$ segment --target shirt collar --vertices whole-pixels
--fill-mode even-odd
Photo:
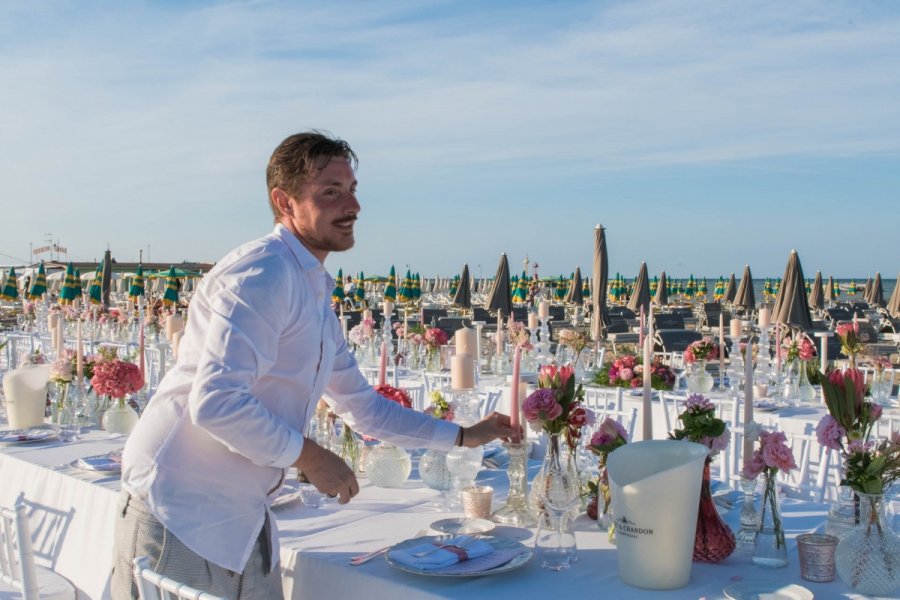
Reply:
[[[275,226],[274,232],[280,239],[286,243],[300,265],[304,271],[309,271],[321,268],[324,269],[322,264],[300,241],[293,233],[282,224],[278,222]]]

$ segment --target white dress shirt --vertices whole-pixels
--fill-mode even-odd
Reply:
[[[317,400],[325,394],[334,411],[360,432],[407,447],[452,448],[458,433],[458,426],[409,410],[376,394],[361,374],[342,337],[340,325],[330,306],[333,281],[320,262],[285,228],[278,224],[272,234],[239,247],[223,258],[201,282],[191,302],[176,366],[167,374],[128,441],[123,454],[123,487],[142,498],[155,516],[190,549],[206,559],[229,570],[241,573],[264,523],[269,497],[278,491],[286,469],[298,459]],[[277,564],[278,540],[272,518],[272,561]]]

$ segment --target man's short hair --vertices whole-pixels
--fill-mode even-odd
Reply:
[[[267,166],[266,175],[270,206],[277,224],[281,215],[271,199],[271,191],[277,187],[293,196],[297,196],[302,185],[314,178],[317,172],[327,166],[332,158],[339,157],[347,159],[355,170],[358,160],[356,154],[345,141],[331,137],[319,131],[311,131],[292,135],[285,139],[274,151]]]

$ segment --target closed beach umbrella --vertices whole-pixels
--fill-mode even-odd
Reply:
[[[14,301],[18,299],[19,293],[17,285],[17,276],[14,267],[10,267],[5,284],[0,292],[0,298],[11,301]]]
[[[344,287],[344,279],[341,267],[338,272],[335,279],[335,286],[332,292],[332,303],[342,303],[346,297]]]
[[[557,279],[555,294],[556,299],[560,301],[564,301],[565,300],[568,288],[568,283],[564,277],[560,274],[558,281]]]
[[[864,300],[868,298],[871,292],[872,284],[872,279],[873,278],[869,277],[864,285],[863,290],[863,298]]]
[[[841,293],[840,291],[840,287],[837,281],[834,281],[832,290],[833,292],[833,296],[835,300],[840,297]]]
[[[110,304],[110,296],[112,276],[112,260],[110,250],[106,250],[104,255],[102,276],[101,281],[101,296],[103,305],[108,308]]]
[[[646,263],[642,262],[638,275],[635,281],[633,294],[628,303],[628,308],[636,312],[640,311],[640,307],[644,308],[646,314],[649,310],[650,299],[649,284],[649,278]]]
[[[144,296],[145,292],[144,274],[142,264],[139,264],[134,277],[128,291],[128,295],[131,300],[136,302],[138,298]]]
[[[713,299],[717,302],[721,301],[724,296],[725,286],[725,282],[723,277],[719,276],[716,282],[713,292]]]
[[[523,270],[521,278],[518,278],[514,287],[511,287],[512,291],[512,302],[521,304],[526,302],[528,286],[529,286],[529,280],[526,272]]]
[[[450,284],[449,294],[451,297],[455,295],[458,288],[458,284],[460,279],[460,275],[455,275],[452,280]]]
[[[608,316],[606,303],[608,271],[608,260],[604,228],[598,224],[595,228],[594,235],[594,248],[593,265],[591,281],[593,286],[591,294],[592,302],[591,333],[592,340],[597,341],[605,336],[608,323]]]
[[[90,284],[88,291],[89,303],[98,305],[102,304],[103,271],[103,261],[98,265]]]
[[[566,297],[566,302],[581,306],[584,302],[582,294],[582,278],[580,270],[580,267],[576,267],[573,279],[570,285],[568,293]]]
[[[402,304],[413,300],[412,281],[411,273],[408,269],[401,283],[400,289],[398,291],[398,298]]]
[[[584,278],[582,286],[582,293],[583,299],[589,299],[591,296],[591,286],[589,278]]]
[[[832,276],[829,277],[826,284],[823,289],[823,296],[826,303],[832,303],[836,300],[835,293],[835,284]]]
[[[894,318],[900,318],[900,277],[898,277],[889,301],[886,308],[890,316]]]
[[[81,278],[80,268],[75,268],[75,284],[74,288],[75,292],[75,297],[80,299],[83,295],[82,279]]]
[[[397,297],[396,280],[396,274],[394,265],[392,265],[389,274],[388,279],[384,291],[384,300],[392,302],[395,302]]]
[[[504,252],[501,256],[497,271],[491,288],[485,303],[486,310],[498,311],[504,318],[508,318],[512,311],[512,300],[510,286],[510,276],[507,256]]]
[[[824,309],[825,296],[824,295],[822,277],[820,271],[817,271],[815,279],[809,294],[809,308],[821,310]]]
[[[418,300],[421,296],[421,281],[420,274],[417,272],[414,276],[412,281],[413,285],[412,287],[413,299]]]
[[[735,273],[732,273],[725,287],[725,290],[723,294],[723,300],[728,302],[733,303],[736,296],[736,282]]]
[[[748,312],[752,312],[756,304],[751,271],[749,265],[745,265],[745,268],[733,302],[734,306],[743,308]]]
[[[851,279],[851,281],[848,287],[848,294],[853,295],[857,294],[858,292],[858,288],[856,282],[855,284],[855,280]]]
[[[705,301],[708,293],[707,282],[706,278],[704,277],[698,280],[697,287],[697,296]]]
[[[66,269],[62,286],[59,293],[59,302],[62,304],[72,304],[78,295],[76,291],[76,277],[75,270],[72,263],[69,262]]]
[[[866,300],[871,307],[881,307],[885,306],[883,294],[883,287],[880,272],[877,272],[875,278],[870,287],[869,292],[866,297]]]
[[[468,264],[465,264],[457,285],[457,289],[453,295],[452,303],[463,308],[468,309],[472,307],[471,299],[470,274]]]
[[[696,283],[693,274],[690,274],[689,279],[685,287],[684,292],[684,297],[690,298],[695,296],[697,291],[696,288]]]
[[[659,281],[654,299],[655,303],[660,306],[666,306],[668,303],[669,289],[667,276],[664,270],[660,276]]]
[[[360,305],[364,302],[366,293],[365,290],[365,282],[364,273],[360,271],[357,278],[356,286],[354,292],[354,298],[356,302]]]
[[[162,300],[164,305],[168,306],[177,304],[179,299],[178,295],[177,278],[174,267],[170,267],[170,269],[166,276],[166,286]]]
[[[792,249],[772,312],[772,320],[805,331],[811,330],[812,325],[809,307],[808,297],[805,291],[804,276],[797,251]]]
[[[658,282],[659,284],[658,278],[655,274],[650,282],[650,291],[652,296],[654,296],[655,295],[658,288]]]
[[[29,298],[33,300],[41,298],[47,292],[47,281],[45,269],[43,261],[42,261],[39,266],[35,279],[28,293]]]

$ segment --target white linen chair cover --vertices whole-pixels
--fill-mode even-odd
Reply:
[[[0,506],[0,599],[21,597],[25,600],[59,600],[76,598],[75,588],[66,578],[46,567],[36,565],[34,555],[26,504],[21,498],[12,509]],[[11,595],[7,586],[16,592]]]
[[[151,569],[148,557],[144,556],[133,559],[134,575],[139,592],[140,600],[227,600],[226,598],[201,591],[156,573]]]

